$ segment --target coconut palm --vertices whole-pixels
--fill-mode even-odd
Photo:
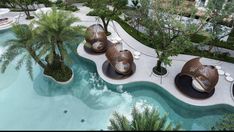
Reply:
[[[119,114],[116,112],[114,112],[113,117],[110,121],[111,125],[107,128],[110,130],[119,131],[154,131],[159,130],[163,131],[180,130],[180,126],[178,125],[175,127],[173,127],[172,123],[169,123],[167,126],[167,117],[166,113],[161,119],[159,111],[157,111],[154,109],[150,110],[149,108],[144,108],[146,109],[142,112],[139,112],[135,107],[132,111],[131,116],[132,114],[132,120],[130,121],[124,116]]]
[[[70,26],[79,19],[75,17],[68,12],[64,11],[57,10],[54,6],[51,12],[47,13],[43,13],[37,16],[40,19],[34,21],[29,25],[15,25],[13,28],[13,32],[15,33],[16,39],[10,40],[7,45],[8,47],[7,51],[4,53],[0,59],[3,60],[1,67],[2,72],[4,72],[9,63],[19,56],[22,57],[15,68],[19,69],[23,63],[27,63],[27,70],[32,78],[32,57],[43,69],[45,74],[50,76],[54,78],[55,80],[60,81],[67,81],[72,75],[72,71],[67,65],[71,64],[72,60],[69,57],[68,49],[75,48],[72,45],[78,46],[77,45],[80,41],[82,33],[82,28],[78,26]]]
[[[79,27],[75,27],[71,26],[73,23],[78,21],[79,19],[70,14],[70,12],[66,11],[58,10],[54,7],[53,7],[51,12],[47,13],[42,13],[38,15],[39,19],[40,20],[34,21],[34,23],[39,26],[35,29],[37,36],[37,38],[42,45],[43,50],[41,51],[46,51],[49,49],[51,54],[54,56],[57,55],[59,56],[61,61],[64,61],[64,59],[69,60],[68,55],[66,48],[68,48],[68,44],[79,42],[79,37],[81,34],[81,28]],[[54,59],[53,57],[50,59]]]
[[[41,57],[45,56],[46,58],[45,59],[47,63],[46,71],[60,71],[61,73],[65,73],[71,71],[66,66],[66,64],[71,64],[72,61],[69,56],[68,50],[71,46],[71,44],[75,44],[77,45],[80,41],[80,37],[82,34],[82,28],[79,26],[72,26],[72,24],[78,21],[79,21],[79,19],[73,16],[70,12],[61,10],[57,10],[54,6],[51,12],[43,13],[36,15],[40,19],[33,21],[33,23],[38,26],[35,28],[35,32],[36,36],[35,41],[41,45],[42,46],[38,48],[40,49],[39,56]]]
[[[46,66],[40,59],[36,54],[37,48],[37,47],[33,41],[33,31],[31,27],[32,26],[24,25],[14,25],[12,29],[14,34],[15,34],[15,38],[8,41],[6,43],[7,48],[0,58],[1,61],[2,59],[1,66],[1,72],[4,73],[7,67],[11,62],[17,58],[16,69],[19,70],[24,63],[26,66],[26,68],[31,78],[33,78],[32,72],[32,68],[33,62],[32,64],[32,59],[38,63],[42,68],[45,68]]]

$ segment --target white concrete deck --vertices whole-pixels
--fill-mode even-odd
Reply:
[[[179,55],[175,57],[172,57],[173,61],[171,67],[166,67],[169,73],[166,77],[162,78],[154,75],[152,75],[152,69],[156,64],[157,58],[154,50],[142,44],[136,40],[126,32],[123,29],[118,23],[114,22],[110,24],[109,30],[113,34],[107,38],[110,38],[118,36],[123,39],[123,44],[124,48],[129,50],[133,52],[137,50],[142,53],[139,60],[135,60],[136,66],[136,72],[130,77],[126,79],[122,80],[114,80],[107,77],[102,73],[102,65],[106,59],[105,54],[99,55],[91,55],[86,53],[83,49],[83,44],[80,44],[77,50],[78,54],[83,57],[93,61],[97,67],[97,71],[102,79],[109,83],[116,84],[123,84],[132,83],[136,82],[143,81],[154,83],[160,86],[167,91],[180,100],[189,104],[193,105],[202,106],[206,106],[220,104],[226,104],[234,107],[234,100],[233,100],[230,92],[231,86],[231,82],[226,81],[224,76],[220,76],[219,81],[216,87],[216,90],[213,96],[207,99],[201,100],[192,99],[186,96],[179,91],[177,89],[174,82],[175,77],[181,70],[184,64],[189,60],[196,56],[184,55]],[[95,17],[85,16],[91,10],[86,7],[80,6],[80,11],[73,14],[78,17],[79,17],[81,21],[74,24],[74,25],[78,25],[89,26],[97,22]],[[205,58],[201,59],[203,64],[214,65],[220,65],[224,71],[230,73],[233,78],[234,76],[234,64]],[[28,23],[30,22],[20,17],[20,23]]]
[[[193,105],[202,106],[207,106],[219,104],[225,104],[229,105],[234,106],[234,101],[232,98],[230,91],[231,86],[231,82],[226,81],[224,76],[220,76],[214,95],[208,99],[200,100],[193,99],[186,96],[179,91],[177,89],[175,85],[174,80],[176,76],[181,70],[184,64],[189,60],[196,56],[184,55],[179,55],[175,57],[172,57],[173,61],[171,67],[167,67],[169,74],[163,78],[156,76],[152,74],[152,69],[156,64],[157,59],[156,57],[155,50],[146,46],[142,44],[136,40],[131,36],[118,24],[119,23],[114,22],[110,24],[109,30],[111,31],[112,35],[108,37],[109,39],[118,36],[122,38],[123,46],[124,48],[129,50],[133,52],[138,51],[142,53],[139,60],[135,60],[136,66],[136,72],[130,77],[126,79],[122,80],[115,80],[107,77],[103,74],[102,69],[102,65],[106,60],[105,54],[99,55],[91,55],[85,52],[83,48],[84,44],[80,44],[77,50],[78,54],[83,57],[93,61],[96,64],[98,73],[102,79],[110,83],[115,84],[123,84],[132,83],[136,82],[143,81],[154,83],[160,86],[177,98],[182,101],[189,104]],[[202,58],[201,61],[203,64],[214,65],[220,65],[225,72],[229,72],[234,77],[234,64],[219,61],[205,58]],[[84,12],[81,7],[80,12],[75,14],[81,17],[81,21],[85,21],[85,23],[81,22],[82,25],[87,26],[91,25],[95,23],[95,17],[84,16],[84,14],[79,14]]]

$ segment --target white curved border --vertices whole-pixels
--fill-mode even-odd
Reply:
[[[72,81],[74,77],[74,73],[72,69],[71,68],[72,72],[72,76],[68,81],[64,82],[60,82],[54,79],[53,77],[46,75],[43,73],[44,76],[50,79],[59,84],[64,85],[68,84]]]
[[[234,89],[233,84],[234,86],[234,80],[231,84],[230,90],[231,96],[234,102],[234,97],[233,93]]]
[[[0,30],[3,30],[11,28],[14,23],[16,22],[15,18],[10,18],[10,22],[4,25],[0,25]]]

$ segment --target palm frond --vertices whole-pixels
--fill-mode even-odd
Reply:
[[[51,51],[48,56],[48,63],[51,64],[53,63],[54,59],[54,55],[52,51]]]
[[[132,116],[132,120],[130,121],[128,121],[126,117],[122,116],[115,112],[113,115],[114,118],[110,120],[111,125],[107,128],[110,130],[121,131],[125,130],[130,131],[128,130],[135,131],[153,131],[176,130],[180,130],[180,125],[178,125],[175,127],[174,128],[172,123],[169,123],[167,126],[167,118],[168,114],[165,114],[161,119],[159,111],[154,109],[150,109],[147,107],[145,108],[143,112],[140,112],[134,107],[131,114]]]
[[[127,131],[131,130],[131,128],[129,122],[126,117],[120,115],[116,112],[114,112],[113,117],[113,119],[110,119],[111,125],[112,126],[107,127],[111,130],[116,130],[118,131],[123,130]]]
[[[18,70],[21,68],[27,56],[25,55],[21,57],[22,58],[17,61],[15,69]]]
[[[26,61],[26,68],[29,75],[32,80],[33,80],[33,65],[31,56],[28,55],[26,58],[27,58]]]
[[[61,57],[62,55],[64,59],[68,65],[70,65],[74,62],[73,61],[70,57],[66,49],[64,49],[66,48],[61,45]]]
[[[22,49],[18,49],[13,46],[10,47],[1,55],[0,60],[2,60],[2,64],[0,68],[1,68],[1,72],[4,73],[8,65],[18,56],[22,53],[23,53],[23,50]]]

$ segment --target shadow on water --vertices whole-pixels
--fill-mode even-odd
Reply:
[[[97,73],[95,64],[93,62],[83,58],[77,55],[76,51],[74,49],[74,51],[70,53],[71,57],[72,58],[74,62],[72,66],[72,67],[74,74],[74,78],[69,84],[61,85],[46,77],[44,77],[42,72],[39,73],[33,82],[33,87],[37,94],[43,96],[51,97],[63,95],[71,95],[81,100],[88,106],[91,108],[96,109],[106,109],[110,107],[114,107],[115,106],[121,102],[121,96],[118,95],[118,93],[114,93],[110,90],[108,90],[106,82],[105,82],[101,79]],[[113,96],[117,97],[114,102],[111,103],[104,99],[108,98],[112,98],[110,97]]]

